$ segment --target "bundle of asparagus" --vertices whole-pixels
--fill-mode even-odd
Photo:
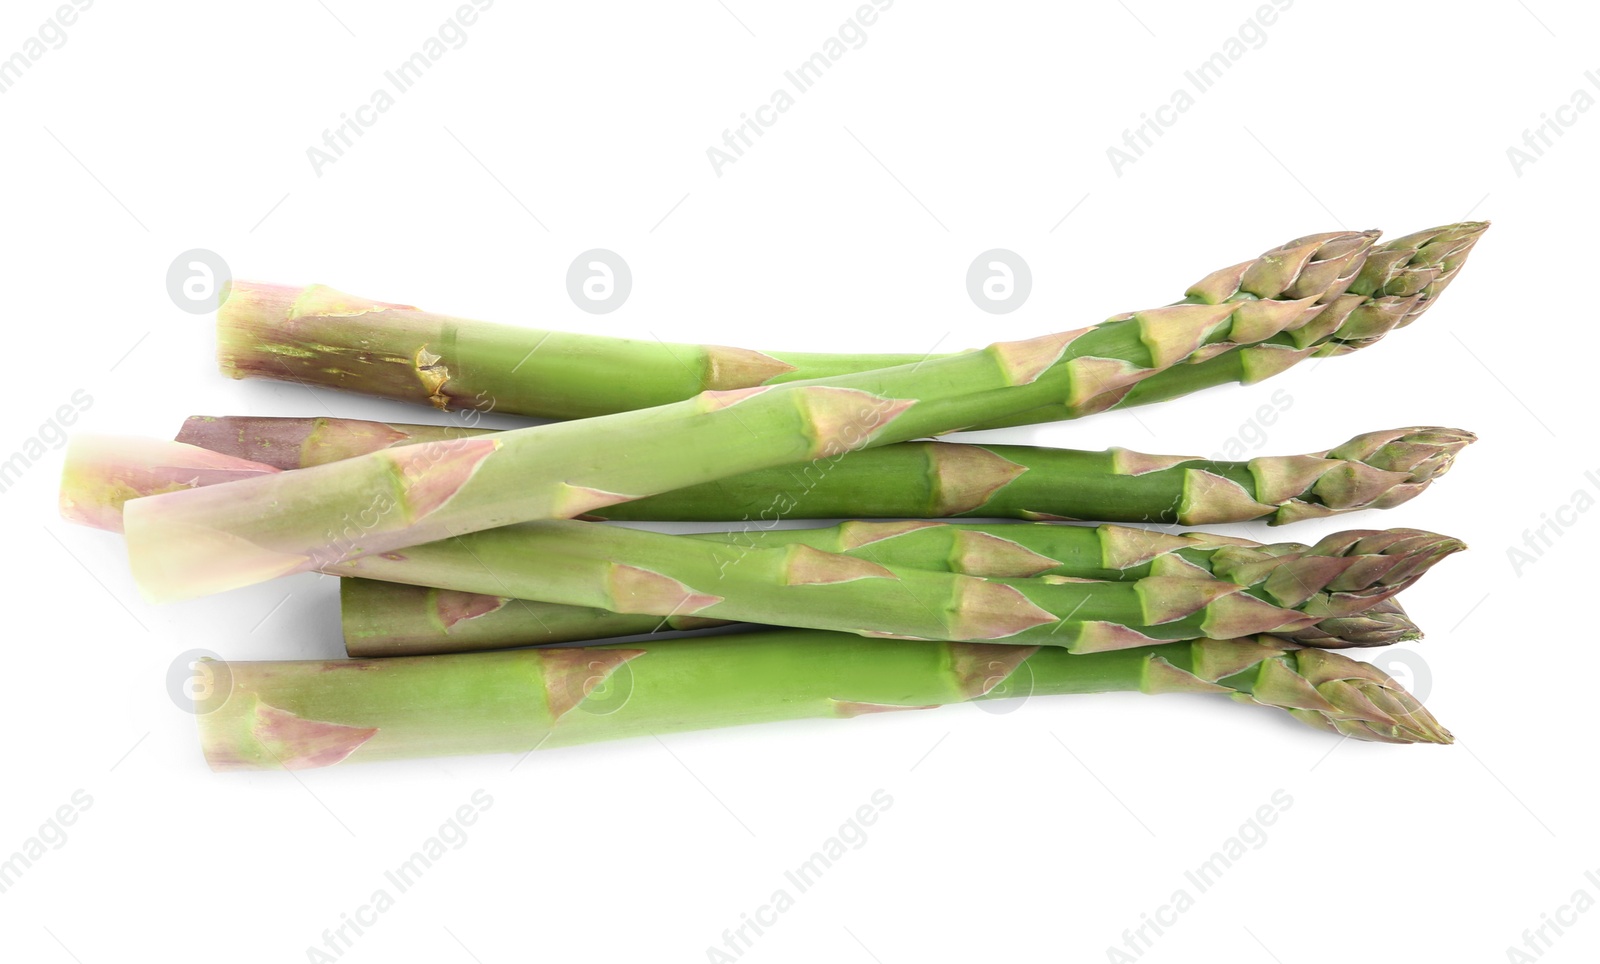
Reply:
[[[1446,472],[1471,433],[1429,426],[1367,433],[1326,451],[1237,462],[1116,450],[1091,452],[925,440],[929,435],[1077,417],[1275,375],[1305,358],[1355,351],[1414,321],[1453,279],[1486,225],[1469,222],[1376,244],[1376,232],[1315,234],[1205,277],[1173,305],[1115,316],[1096,326],[934,358],[779,354],[715,346],[672,346],[496,326],[310,288],[236,283],[217,318],[224,372],[287,379],[459,409],[572,420],[505,432],[339,419],[190,418],[173,442],[79,437],[69,450],[61,506],[68,520],[125,533],[135,576],[152,600],[182,599],[311,569],[339,576],[348,661],[226,664],[227,699],[200,718],[205,756],[215,769],[298,768],[430,754],[509,751],[697,727],[938,705],[1026,692],[1214,692],[1282,708],[1314,727],[1381,742],[1449,742],[1449,733],[1378,669],[1329,651],[1420,637],[1396,596],[1462,543],[1414,529],[1341,531],[1308,545],[1086,522],[1188,525],[1259,520],[1277,525],[1407,502]],[[702,638],[573,647],[572,643],[744,622],[773,628]],[[611,524],[610,520],[743,522],[741,529],[677,536]],[[777,518],[857,520],[819,529],[772,529]],[[940,523],[951,516],[1025,521]]]

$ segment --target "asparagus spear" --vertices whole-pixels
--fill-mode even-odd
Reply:
[[[78,524],[118,532],[122,532],[124,503],[142,497],[278,473],[277,467],[189,445],[163,443],[141,438],[94,435],[76,437],[69,441],[60,490],[60,512],[64,519]]]
[[[1280,707],[1309,726],[1365,740],[1394,743],[1450,743],[1453,737],[1390,677],[1368,664],[1267,636],[1244,640],[1203,640],[1077,657],[1046,648],[932,641],[890,643],[825,632],[791,630],[600,647],[343,661],[230,662],[206,667],[207,677],[229,687],[221,706],[198,717],[203,751],[213,770],[304,769],[335,764],[461,754],[513,752],[708,728],[806,718],[832,718],[993,698],[1120,691],[1227,693],[1240,702]]]
[[[1296,634],[1295,641],[1302,645],[1329,648],[1384,646],[1422,638],[1422,633],[1402,607],[1397,597],[1391,597],[1358,614],[1326,619],[1309,629]],[[663,628],[688,628],[684,627],[659,627],[655,632]]]
[[[1263,520],[1273,525],[1369,508],[1391,508],[1411,499],[1449,470],[1457,453],[1476,438],[1468,431],[1434,427],[1411,427],[1363,434],[1332,449],[1298,456],[1268,456],[1240,462],[1138,453],[1123,449],[1094,452],[1015,445],[983,445],[942,442],[904,442],[847,454],[830,464],[767,469],[594,510],[592,518],[647,521],[752,520],[834,518],[970,517],[1112,521],[1194,525]],[[307,467],[404,445],[490,432],[443,426],[379,423],[351,419],[194,416],[186,421],[176,440],[238,457],[260,460],[283,469]]]
[[[624,614],[597,609],[346,577],[340,583],[342,624],[347,653],[354,657],[380,657],[493,650],[537,644],[562,643],[732,625],[730,621],[695,617]],[[1393,596],[1357,616],[1331,617],[1294,635],[1298,644],[1328,648],[1382,646],[1420,638],[1422,633]]]
[[[1290,264],[1281,254],[1258,262],[1264,275],[1286,275],[1278,291],[1302,298],[1172,306],[1118,317],[1101,325],[909,365],[813,381],[699,394],[689,400],[638,411],[385,451],[299,471],[135,500],[123,518],[134,576],[149,599],[171,601],[243,586],[365,554],[390,551],[467,532],[533,519],[571,518],[608,505],[745,472],[948,431],[1063,400],[1075,403],[1171,367],[1242,326],[1258,337],[1299,324],[1322,308],[1314,302],[1348,280],[1324,277],[1324,260]],[[1338,235],[1305,247],[1364,253],[1368,235]]]
[[[470,652],[557,643],[575,643],[621,637],[734,625],[734,621],[701,617],[619,613],[593,607],[576,606],[356,578],[342,578],[339,583],[341,620],[346,652],[353,657],[388,657]]]
[[[1211,356],[1200,352],[1187,364],[1179,365],[1132,385],[1113,389],[1091,402],[1063,413],[1060,405],[1001,418],[985,426],[991,428],[1033,423],[1170,400],[1203,389],[1230,383],[1253,384],[1288,369],[1308,357],[1343,354],[1371,345],[1392,330],[1409,325],[1425,312],[1455,277],[1478,240],[1488,228],[1488,222],[1464,222],[1422,231],[1378,245],[1371,251],[1355,281],[1310,324]]]
[[[1365,260],[1356,280],[1349,287],[1348,295],[1369,299],[1375,310],[1353,317],[1318,354],[1325,355],[1344,354],[1370,345],[1395,328],[1407,327],[1426,311],[1457,275],[1477,241],[1487,229],[1488,222],[1468,222],[1420,231],[1385,243]],[[1405,308],[1392,325],[1386,323],[1399,307]]]
[[[707,391],[723,391],[814,379],[924,362],[927,355],[843,355],[761,352],[721,346],[667,344],[494,325],[348,295],[323,286],[300,288],[236,281],[218,314],[219,363],[233,378],[266,377],[426,403],[441,409],[485,410],[559,419],[588,417],[668,404]],[[1341,294],[1354,278],[1377,233],[1313,235],[1287,243],[1254,260],[1211,274],[1187,293],[1188,304],[1217,305],[1228,301],[1291,300],[1306,308]],[[1259,324],[1242,323],[1239,330],[1266,337],[1285,326],[1302,327],[1320,312],[1306,310],[1286,319],[1272,309],[1259,314]]]
[[[366,301],[318,287],[302,290],[239,282],[218,318],[222,369],[235,377],[271,377],[430,403],[437,407],[561,418],[580,417],[677,400],[701,390],[772,384],[919,361],[922,356],[775,355],[717,346],[668,345],[527,330],[428,314],[409,307]],[[1371,344],[1388,331],[1412,323],[1453,279],[1488,223],[1466,222],[1420,232],[1377,246],[1381,258],[1341,296],[1330,286],[1319,327],[1297,326],[1300,336],[1272,338],[1246,349],[1244,342],[1215,343],[1191,365],[1178,366],[1081,402],[1056,403],[983,425],[993,427],[1079,417],[1112,408],[1146,404],[1233,382],[1254,383],[1284,370],[1312,354],[1340,354]],[[1244,273],[1236,266],[1208,277],[1185,295],[1189,304],[1243,297]],[[1272,289],[1253,276],[1248,283],[1258,292]]]
[[[851,632],[863,635],[978,641],[998,639],[1066,647],[1070,652],[1088,652],[1203,636],[1231,638],[1267,631],[1292,636],[1329,618],[1357,615],[1406,588],[1439,560],[1463,547],[1454,539],[1408,530],[1339,533],[1315,547],[1212,548],[1208,569],[1164,548],[1162,533],[1119,528],[1103,538],[1128,554],[1129,578],[1107,581],[1055,574],[1028,578],[987,578],[894,564],[898,539],[884,538],[851,555],[824,552],[797,540],[772,547],[733,545],[591,523],[552,520],[485,531],[398,552],[373,554],[324,567],[333,574],[658,616],[694,616]],[[994,537],[977,550],[1015,553],[1027,550]],[[910,543],[904,550],[912,563],[927,557]]]
[[[532,535],[521,546],[515,532],[477,534],[364,562],[326,567],[334,574],[360,573],[443,588],[423,595],[403,589],[350,588],[345,591],[346,634],[353,653],[453,650],[631,634],[744,619],[785,622],[800,618],[792,607],[818,603],[818,591],[794,592],[796,560],[810,578],[828,584],[827,566],[866,567],[937,570],[975,577],[1056,577],[1082,588],[1099,579],[1133,583],[1141,605],[1169,579],[1189,577],[1225,581],[1217,591],[1247,588],[1256,599],[1319,614],[1317,625],[1275,627],[1331,645],[1378,644],[1415,631],[1404,615],[1353,619],[1409,582],[1460,543],[1414,530],[1336,534],[1311,547],[1292,542],[1265,546],[1246,540],[1200,533],[1179,536],[1120,526],[1084,527],[1042,523],[984,525],[923,522],[851,522],[827,529],[718,532],[675,536],[575,523],[522,529]],[[123,501],[166,486],[224,456],[176,442],[88,438],[74,439],[63,475],[63,514],[77,522],[115,529]],[[738,589],[727,614],[695,615],[698,610],[652,609],[635,599],[617,600],[618,573],[625,569],[682,587],[691,577],[723,594]],[[833,615],[854,619],[885,587],[870,581],[821,591],[856,606]],[[1050,601],[1080,614],[1093,589]],[[750,549],[758,564],[730,576],[729,569],[743,565]],[[274,470],[233,459],[236,471]],[[925,590],[961,593],[962,586],[921,586]],[[684,598],[701,602],[719,597],[702,591]],[[506,605],[517,594],[544,600]],[[1193,586],[1166,589],[1190,598]],[[890,604],[907,601],[890,589]]]
[[[1241,636],[1259,632],[1331,634],[1324,620],[1357,615],[1402,590],[1439,560],[1463,547],[1456,540],[1411,530],[1341,532],[1310,548],[1294,544],[1259,547],[1209,535],[1169,536],[1149,530],[1020,524],[1006,528],[1002,538],[974,526],[931,523],[851,523],[836,529],[694,538],[580,522],[549,520],[465,534],[449,540],[323,564],[326,573],[661,617],[688,616],[930,639],[1039,641],[1081,652],[1143,645],[1153,640]],[[948,567],[1033,574],[1038,578],[996,579],[916,568],[940,559]],[[1113,569],[1116,582],[1061,574],[1074,571],[1106,576]],[[852,549],[854,556],[825,551],[819,547]],[[125,513],[151,500],[135,499]]]

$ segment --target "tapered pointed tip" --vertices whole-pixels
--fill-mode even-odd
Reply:
[[[840,546],[845,550],[852,550],[909,533],[929,528],[938,528],[944,524],[930,520],[905,520],[885,522],[853,520],[839,524],[838,528]]]
[[[1183,456],[1151,455],[1119,447],[1113,447],[1106,450],[1111,462],[1112,473],[1119,475],[1139,476],[1167,469],[1189,462],[1203,460],[1198,456]]]
[[[1323,244],[1345,236],[1341,233],[1312,235],[1296,239],[1265,252],[1248,266],[1240,280],[1241,291],[1259,298],[1276,298],[1283,294],[1306,267]]]
[[[889,398],[857,389],[812,385],[798,389],[794,396],[811,442],[811,457],[816,458],[838,455],[866,446],[901,415],[916,404],[916,400]]]
[[[401,483],[401,497],[397,500],[409,523],[421,520],[444,506],[473,478],[482,462],[501,447],[502,443],[490,436],[442,440],[385,450],[371,457],[387,457],[394,465]],[[571,514],[576,515],[588,510],[586,506]]]
[[[1349,735],[1361,736],[1370,729],[1380,741],[1449,744],[1454,738],[1415,697],[1375,666],[1348,658],[1341,654],[1314,649],[1303,649],[1290,654],[1297,672],[1336,708],[1327,714],[1336,726],[1351,724],[1360,731]]]
[[[987,694],[1013,676],[1021,665],[1039,649],[1035,646],[960,642],[950,643],[951,672],[956,681],[958,691],[968,699],[974,699]]]
[[[1181,669],[1162,657],[1152,657],[1146,661],[1140,687],[1141,691],[1148,694],[1181,693],[1187,692],[1206,693],[1231,692],[1230,688],[1209,681],[1191,672]]]
[[[708,369],[706,379],[707,387],[714,390],[726,390],[764,385],[772,379],[795,370],[795,366],[763,353],[747,349],[719,346],[706,346],[706,356]]]
[[[330,766],[343,762],[379,733],[378,728],[347,725],[300,715],[292,711],[267,704],[253,694],[235,692],[227,698],[235,706],[200,714],[202,749],[210,769],[220,772],[263,769],[301,770]],[[223,733],[224,724],[240,729],[241,733]]]
[[[1202,628],[1206,636],[1217,638],[1232,638],[1279,631],[1290,631],[1316,623],[1316,617],[1277,606],[1246,593],[1236,593],[1219,597],[1206,607]]]
[[[585,700],[594,690],[607,682],[628,662],[645,654],[645,650],[617,648],[558,647],[538,651],[548,709],[553,719],[559,720]]]
[[[1223,598],[1241,592],[1240,586],[1216,579],[1196,578],[1189,576],[1150,576],[1139,580],[1133,585],[1139,599],[1145,624],[1154,626],[1176,621],[1219,603]]]
[[[894,572],[869,560],[850,555],[830,553],[802,544],[792,544],[779,551],[786,553],[782,571],[784,584],[794,586],[839,584],[864,579],[898,579]]]
[[[1028,471],[1026,467],[1003,457],[980,445],[957,443],[929,442],[929,458],[934,488],[932,512],[942,517],[955,515],[980,509],[999,491]]]
[[[1274,511],[1274,507],[1260,502],[1241,484],[1218,474],[1200,469],[1185,469],[1183,477],[1183,486],[1177,509],[1179,521],[1186,525],[1198,525],[1248,521],[1270,514]]]
[[[1096,398],[1123,391],[1157,370],[1136,365],[1124,359],[1089,356],[1079,356],[1063,363],[1070,382],[1067,400],[1068,407],[1076,411]]]
[[[988,350],[997,361],[1007,382],[1014,386],[1029,385],[1058,362],[1070,344],[1078,338],[1095,329],[1087,327],[1018,341],[994,343]]]
[[[1067,652],[1077,654],[1103,652],[1159,645],[1165,641],[1141,633],[1121,623],[1101,620],[1093,620],[1079,623],[1058,635],[1065,637]]]
[[[431,591],[431,601],[435,616],[448,634],[460,623],[485,616],[498,611],[511,602],[511,598],[458,591],[437,589]],[[350,580],[341,580],[342,585]]]
[[[1469,221],[1432,228],[1394,239],[1377,247],[1370,253],[1362,270],[1350,287],[1350,292],[1377,298],[1388,296],[1418,297],[1393,327],[1405,327],[1425,312],[1455,277],[1475,245],[1489,227],[1488,221]],[[1351,343],[1355,348],[1378,339],[1370,335],[1364,339]]]
[[[1295,641],[1304,645],[1323,648],[1374,647],[1421,639],[1424,634],[1405,611],[1396,596],[1380,600],[1360,613],[1324,619],[1313,626],[1290,634]]]
[[[1023,578],[1036,576],[1061,566],[1060,561],[1044,556],[1011,539],[979,530],[962,529],[954,532],[953,549],[950,559],[952,571],[968,575],[1001,578]]]
[[[1478,440],[1476,434],[1463,429],[1432,426],[1419,426],[1365,433],[1327,452],[1325,457],[1358,460],[1385,471],[1405,473],[1410,483],[1427,483],[1447,473],[1462,450]]]
[[[1184,537],[1141,527],[1114,525],[1104,525],[1097,528],[1101,551],[1101,563],[1107,569],[1125,569],[1146,563],[1160,556],[1190,547],[1193,543]]]
[[[1016,588],[1006,584],[976,577],[958,576],[959,584],[956,590],[957,607],[951,622],[952,638],[961,641],[979,641],[1006,638],[1039,626],[1057,622],[1057,616],[1035,604]]]
[[[1232,303],[1213,305],[1179,303],[1174,305],[1142,311],[1134,314],[1139,326],[1141,340],[1150,354],[1153,367],[1160,369],[1168,368],[1189,357],[1198,350],[1207,338],[1232,318],[1236,309]]]
[[[607,575],[607,588],[610,601],[608,608],[615,612],[666,616],[691,615],[722,602],[724,597],[697,590],[667,575],[635,566],[613,563]]]

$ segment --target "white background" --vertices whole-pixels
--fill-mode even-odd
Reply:
[[[466,840],[345,951],[342,959],[501,962],[552,959],[699,961],[879,788],[894,802],[854,849],[742,954],[746,961],[1101,960],[1279,789],[1293,800],[1269,833],[1143,955],[1151,961],[1497,960],[1581,890],[1600,898],[1589,745],[1592,729],[1590,512],[1519,576],[1506,551],[1593,482],[1591,238],[1599,111],[1575,112],[1544,156],[1515,167],[1506,150],[1592,82],[1594,9],[1571,2],[1294,3],[1140,159],[1116,172],[1106,153],[1255,15],[1256,3],[895,4],[740,160],[715,174],[705,152],[853,15],[853,2],[772,7],[744,0],[594,6],[498,3],[341,158],[315,173],[306,152],[449,19],[456,4],[298,0],[272,6],[95,4],[0,98],[7,379],[0,458],[22,448],[79,388],[94,401],[70,431],[170,436],[190,413],[427,417],[427,412],[283,384],[230,382],[215,372],[210,316],[180,312],[164,290],[168,263],[190,247],[218,251],[241,278],[308,283],[504,322],[775,349],[925,351],[1064,329],[1173,299],[1204,273],[1310,231],[1382,227],[1392,236],[1472,216],[1496,221],[1458,281],[1424,320],[1364,352],[1172,404],[1007,434],[1007,440],[1209,454],[1237,436],[1275,389],[1293,398],[1257,453],[1320,450],[1365,430],[1412,424],[1461,425],[1483,436],[1449,478],[1412,505],[1341,524],[1431,527],[1473,544],[1405,596],[1428,633],[1406,674],[1460,740],[1454,748],[1363,746],[1222,699],[1125,695],[1034,700],[1004,716],[969,707],[693,734],[510,758],[445,759],[288,774],[211,775],[164,679],[175,655],[200,646],[236,660],[339,655],[333,580],[308,576],[167,608],[140,600],[115,537],[64,525],[53,508],[62,451],[54,448],[3,495],[9,581],[0,857],[21,845],[80,789],[93,800],[50,851],[0,896],[6,959],[107,964],[140,949],[163,960],[302,961],[477,789],[494,800]],[[982,314],[963,290],[968,262],[991,246],[1016,250],[1033,266],[1032,298],[1011,315]],[[633,266],[633,296],[601,318],[574,308],[562,280],[575,253],[613,248]],[[55,4],[18,0],[0,12],[0,58],[24,48]],[[1592,960],[1600,943],[1600,913],[1586,911],[1544,952],[1546,960]],[[1238,534],[1313,539],[1340,522]]]

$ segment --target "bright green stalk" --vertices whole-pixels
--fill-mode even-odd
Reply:
[[[669,345],[491,325],[353,297],[319,286],[302,289],[237,281],[218,318],[219,356],[224,372],[235,377],[266,377],[427,403],[439,408],[557,418],[585,417],[677,401],[701,391],[783,383],[916,362],[925,356],[765,353],[719,346]],[[1360,348],[1415,320],[1453,279],[1488,223],[1468,222],[1419,232],[1373,248],[1383,256],[1345,292],[1331,285],[1318,315],[1292,327],[1299,335],[1269,338],[1256,345],[1243,338],[1214,343],[1190,361],[1088,399],[1068,399],[981,425],[991,427],[1056,420],[1168,399],[1224,384],[1259,382],[1314,354],[1338,354]],[[1303,246],[1293,242],[1259,260],[1212,274],[1186,292],[1186,303],[1210,304],[1233,299],[1290,297],[1281,271],[1301,256]],[[1318,281],[1350,252],[1319,252]]]
[[[1180,536],[1117,526],[1091,528],[1047,524],[973,525],[856,522],[825,529],[673,536],[579,523],[536,523],[345,563],[327,570],[347,578],[341,590],[346,642],[352,655],[445,652],[687,628],[662,619],[692,617],[928,638],[996,639],[1057,645],[1076,653],[1143,644],[1153,639],[1245,635],[1262,627],[1322,646],[1382,645],[1421,635],[1397,605],[1382,605],[1461,543],[1415,530],[1337,533],[1314,546],[1260,544],[1196,533]],[[606,620],[593,609],[649,617]],[[573,612],[523,600],[589,608]],[[368,579],[411,585],[383,588]]]
[[[347,295],[323,286],[300,288],[235,281],[218,314],[219,363],[233,377],[266,377],[430,404],[438,408],[507,413],[561,419],[587,417],[670,404],[706,391],[724,391],[801,381],[924,362],[927,355],[844,355],[761,352],[721,346],[667,344],[495,325]],[[1262,299],[1304,301],[1303,308],[1337,297],[1353,279],[1377,233],[1316,235],[1290,242],[1255,259],[1209,275],[1186,294],[1191,305]],[[1288,319],[1263,316],[1264,324],[1242,323],[1239,334],[1264,337],[1286,327],[1302,327],[1320,312],[1306,311]],[[1053,400],[1075,406],[1092,396],[1076,395]]]
[[[597,609],[346,577],[340,581],[342,625],[347,654],[354,657],[389,657],[492,650],[542,644],[565,643],[732,625],[729,621],[693,617],[623,614]],[[1296,643],[1327,648],[1383,646],[1420,638],[1423,634],[1401,607],[1398,598],[1390,597],[1360,615],[1329,618],[1294,635]]]
[[[1343,269],[1359,262],[1371,238],[1354,233],[1306,244],[1307,258],[1290,263],[1282,254],[1254,263],[1276,291],[1296,298],[1171,306],[1119,317],[1097,326],[903,366],[814,381],[700,394],[686,401],[614,415],[383,451],[299,471],[135,500],[124,515],[131,565],[142,591],[153,600],[177,600],[260,582],[366,554],[383,553],[468,532],[529,520],[571,518],[611,504],[777,465],[837,457],[851,450],[939,434],[1052,403],[1081,401],[1170,367],[1243,329],[1256,339],[1304,323],[1324,295],[1349,283],[1343,276],[1327,277],[1314,253],[1332,247],[1344,253]]]
[[[615,520],[654,520],[815,518],[978,517],[1200,525],[1259,520],[1275,525],[1372,508],[1391,508],[1412,499],[1450,468],[1456,453],[1476,437],[1462,430],[1421,427],[1366,433],[1335,448],[1304,455],[1259,457],[1245,462],[1144,454],[1124,449],[1090,452],[1018,446],[913,441],[852,454],[822,472],[796,466],[765,470],[598,509],[590,517]]]
[[[732,621],[697,617],[615,613],[608,610],[354,578],[340,579],[341,619],[346,651],[351,657],[394,657],[482,651],[557,643],[576,643],[620,637],[733,625]]]
[[[1333,298],[1313,323],[1213,355],[1199,353],[1184,363],[1137,383],[1112,390],[1088,404],[1064,412],[1059,405],[1014,415],[986,424],[987,428],[1022,425],[1165,401],[1208,388],[1230,383],[1254,384],[1290,368],[1308,357],[1344,354],[1371,345],[1391,331],[1409,325],[1424,313],[1458,274],[1468,255],[1489,226],[1487,222],[1465,222],[1422,231],[1380,244],[1371,250],[1358,276],[1345,293]]]
[[[1266,629],[1332,641],[1344,632],[1364,634],[1351,642],[1375,642],[1386,634],[1371,622],[1341,623],[1395,594],[1460,543],[1414,530],[1336,533],[1313,546],[1290,543],[1268,545],[1196,532],[1181,536],[1122,526],[1083,527],[1052,524],[847,523],[830,529],[722,532],[682,537],[571,521],[506,528],[330,566],[324,572],[438,587],[422,606],[404,591],[347,590],[346,627],[353,648],[365,652],[462,649],[702,625],[708,620],[757,621],[879,634],[968,639],[1005,638],[1066,613],[1050,626],[1050,643],[1080,650],[1201,634],[1231,636]],[[72,520],[114,529],[120,500],[139,497],[141,483],[161,492],[174,479],[226,457],[177,442],[82,439],[73,442],[63,476],[64,513]],[[589,608],[570,610],[508,600],[517,598]],[[651,617],[632,622],[596,610]],[[1140,622],[1172,625],[1139,630]],[[245,472],[255,464],[233,459]]]
[[[549,649],[372,660],[206,663],[200,672],[227,694],[220,706],[198,716],[204,757],[215,770],[304,769],[334,764],[463,754],[515,752],[710,728],[808,718],[836,718],[986,699],[1124,691],[1228,693],[1237,701],[1280,707],[1312,727],[1370,741],[1449,743],[1452,738],[1415,699],[1374,666],[1266,636],[1234,641],[1204,640],[1077,657],[1046,648],[950,642],[886,642],[833,633],[792,630],[575,649]]]
[[[1195,525],[1262,520],[1274,525],[1371,508],[1390,508],[1410,500],[1449,470],[1456,454],[1476,437],[1459,429],[1414,427],[1366,433],[1332,449],[1304,455],[1260,457],[1243,462],[1138,453],[1123,449],[1094,452],[1015,445],[987,445],[941,442],[904,442],[851,453],[831,462],[766,469],[594,510],[589,517],[613,520],[660,521],[970,517],[1107,521]],[[335,418],[195,417],[188,419],[176,439],[229,455],[257,459],[282,469],[303,468],[398,446],[489,433],[446,426],[395,424]]]
[[[691,616],[898,637],[1045,644],[1083,652],[1147,645],[1153,641],[1204,637],[1231,638],[1265,632],[1292,635],[1332,617],[1354,616],[1409,586],[1437,561],[1463,547],[1453,539],[1408,530],[1342,533],[1316,548],[1219,546],[1206,551],[1211,570],[1167,548],[1161,533],[1115,527],[1102,540],[1128,555],[1129,578],[1112,581],[1051,574],[1027,578],[989,578],[915,568],[927,555],[917,542],[884,537],[849,555],[822,551],[797,540],[767,549],[588,523],[554,520],[505,527],[391,553],[374,554],[324,567],[332,574],[656,616]],[[1019,543],[989,536],[977,552],[1027,553]]]

